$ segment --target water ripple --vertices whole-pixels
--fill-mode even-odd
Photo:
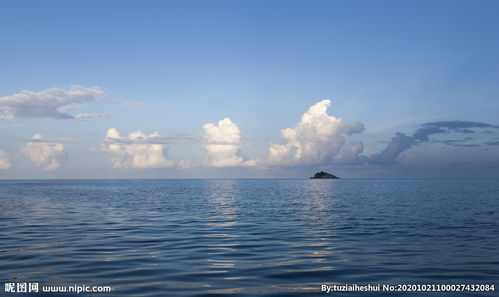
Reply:
[[[499,279],[499,256],[497,252],[499,228],[499,180],[460,181],[382,180],[112,180],[76,181],[0,181],[0,279],[4,282],[38,282],[42,285],[111,285],[114,291],[101,296],[320,296],[320,285],[326,283],[492,283]],[[351,293],[347,296],[380,296],[384,294]],[[471,293],[465,296],[487,296]],[[50,296],[40,293],[32,296]]]

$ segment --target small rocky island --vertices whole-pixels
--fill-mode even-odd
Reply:
[[[338,179],[340,178],[332,174],[325,172],[322,171],[317,173],[310,179]]]

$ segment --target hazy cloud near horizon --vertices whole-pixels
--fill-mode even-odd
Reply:
[[[30,142],[29,142],[21,149],[21,153],[25,155],[35,164],[42,169],[46,171],[50,171],[55,170],[59,168],[61,164],[60,159],[65,150],[64,144],[52,142],[48,141],[47,143],[42,134],[35,134]]]
[[[0,150],[0,170],[6,170],[10,168],[11,166],[9,159],[8,160],[7,155],[4,151]]]

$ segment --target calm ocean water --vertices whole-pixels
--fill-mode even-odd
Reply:
[[[392,293],[388,296],[498,296],[499,286],[499,180],[118,180],[0,181],[0,282],[37,282],[41,285],[107,285],[113,287],[112,293],[82,294],[78,296],[325,296],[320,284],[495,284],[496,292],[426,293]],[[73,294],[54,293],[50,294],[6,293],[1,283],[0,296],[77,296]],[[387,293],[348,292],[328,294],[332,296],[383,296]]]

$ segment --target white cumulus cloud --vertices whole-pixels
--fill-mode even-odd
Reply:
[[[281,130],[281,135],[284,140],[284,143],[271,143],[269,149],[269,158],[265,163],[268,165],[315,165],[330,164],[333,160],[341,151],[345,143],[345,138],[343,134],[361,133],[364,129],[363,123],[343,124],[341,119],[328,115],[327,111],[332,100],[323,100],[311,106],[302,116],[301,119],[294,128],[289,128]],[[351,143],[351,147],[345,148],[344,153],[351,159],[353,154],[361,154],[363,147],[362,142]]]
[[[156,132],[148,135],[140,131],[130,133],[127,137],[121,136],[116,128],[110,128],[107,132],[102,148],[103,151],[110,153],[114,155],[112,160],[114,168],[156,168],[174,165],[172,161],[166,159],[167,150],[165,144],[161,143],[161,136]]]
[[[28,142],[21,150],[21,154],[22,153],[30,158],[29,159],[41,168],[47,171],[54,170],[60,167],[60,158],[64,151],[64,144],[51,142],[46,142],[41,134],[36,134],[32,137],[32,141]]]
[[[180,169],[188,169],[193,167],[191,159],[183,159],[178,162],[177,167]]]
[[[89,117],[102,116],[100,115],[90,114],[74,115],[69,113],[83,104],[95,101],[105,93],[99,87],[86,87],[75,85],[67,89],[57,88],[51,88],[36,92],[27,90],[8,96],[0,97],[0,120],[11,120],[16,117],[33,118],[73,119],[85,119]]]
[[[10,162],[9,161],[5,152],[1,150],[0,151],[0,170],[6,170],[10,168],[11,166]]]
[[[213,123],[208,123],[202,126],[204,131],[203,136],[205,143],[203,146],[207,152],[205,163],[207,166],[218,167],[249,166],[254,165],[254,161],[246,161],[239,153],[241,146],[240,138],[241,139],[239,127],[228,118],[224,118],[223,120],[219,121],[217,125]]]

